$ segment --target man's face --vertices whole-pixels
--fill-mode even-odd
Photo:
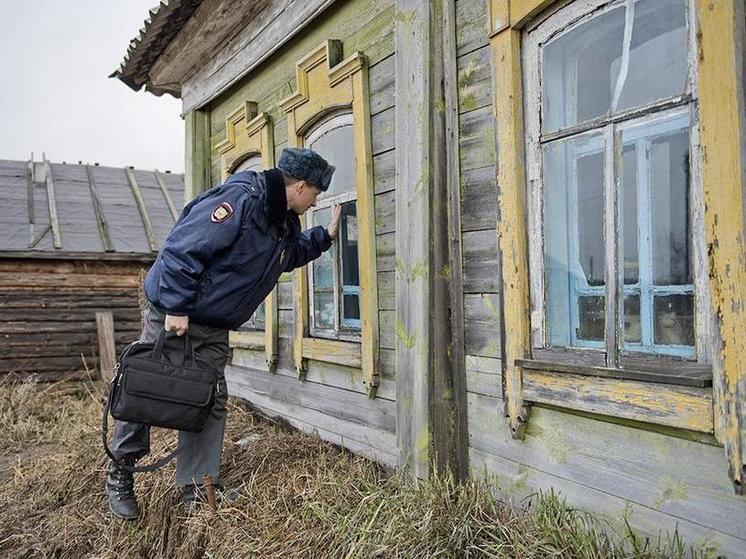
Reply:
[[[315,206],[317,197],[322,192],[319,188],[310,184],[305,181],[300,181],[295,185],[294,194],[295,192],[294,200],[289,200],[289,204],[291,208],[296,214],[301,215],[305,213],[309,208]]]

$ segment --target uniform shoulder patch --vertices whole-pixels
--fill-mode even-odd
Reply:
[[[211,221],[214,223],[221,223],[226,221],[233,214],[234,210],[230,203],[226,202],[223,202],[215,208],[211,214]]]

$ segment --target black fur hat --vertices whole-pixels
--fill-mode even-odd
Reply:
[[[317,187],[322,191],[326,191],[328,188],[335,170],[334,166],[329,164],[323,157],[311,149],[305,148],[286,148],[282,151],[277,167],[286,174],[300,180],[304,180],[312,185]]]

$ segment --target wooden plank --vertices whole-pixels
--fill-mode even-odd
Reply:
[[[380,235],[394,231],[396,226],[395,219],[396,208],[395,197],[395,191],[390,191],[375,196],[375,231],[377,235]]]
[[[362,364],[361,346],[359,343],[317,338],[304,338],[302,342],[303,346],[303,354],[304,358],[350,366],[354,368],[361,368]]]
[[[133,171],[129,166],[124,168],[126,174],[134,197],[141,217],[148,245],[151,251],[156,252],[158,251],[158,243],[155,236],[150,218],[138,184]]]
[[[501,324],[499,298],[497,294],[468,294],[464,295],[464,317],[465,345],[466,353],[477,356],[499,358],[500,354],[500,334]]]
[[[497,203],[498,197],[497,184],[494,164],[490,166],[461,172],[462,195],[462,225],[463,231],[471,231],[491,229],[495,230],[497,226]]]
[[[79,370],[84,369],[84,358],[91,370],[95,365],[94,352],[87,353],[71,356],[53,356],[29,357],[18,359],[0,359],[0,373],[19,372],[37,372],[56,371]]]
[[[139,288],[139,281],[137,277],[95,274],[76,274],[72,275],[58,274],[46,274],[20,273],[13,276],[9,276],[5,274],[0,274],[0,288],[24,287],[30,285],[36,288],[61,287],[81,287],[98,289],[125,288]]]
[[[97,327],[100,374],[103,381],[110,382],[113,377],[115,367],[117,362],[116,357],[114,331],[114,320],[112,312],[108,311],[96,312],[96,323]]]
[[[270,4],[270,9],[265,10],[245,26],[233,40],[230,48],[220,50],[216,55],[212,53],[208,62],[198,69],[182,87],[183,110],[185,113],[204,105],[210,100],[228,89],[241,78],[264,61],[331,4],[334,0],[285,0]]]
[[[395,188],[395,150],[390,150],[374,156],[373,160],[375,191],[376,195],[387,192]]]
[[[162,177],[160,172],[156,168],[154,171],[154,175],[162,193],[172,217],[175,223],[180,213],[173,201],[171,194]]]
[[[554,486],[559,489],[563,479],[578,484],[580,498],[586,499],[600,492],[608,496],[659,511],[667,516],[671,524],[679,520],[695,523],[707,529],[742,537],[746,513],[742,498],[734,494],[726,474],[726,460],[719,446],[672,436],[665,432],[653,432],[535,406],[524,441],[513,440],[501,417],[491,411],[502,404],[498,399],[477,395],[469,395],[469,423],[471,431],[471,446],[489,455],[517,462],[555,476]],[[661,526],[660,521],[648,527],[657,531]],[[599,502],[587,509],[593,512],[603,503]]]
[[[491,106],[486,106],[461,115],[460,122],[460,165],[462,170],[466,171],[495,165],[497,160],[496,155],[495,128],[493,110]]]
[[[113,252],[114,248],[110,234],[107,221],[96,188],[96,183],[90,165],[86,165],[86,170],[90,194],[94,211],[96,216],[99,233],[102,243],[105,252]]]
[[[94,320],[97,310],[92,308],[49,309],[36,306],[32,306],[21,309],[9,309],[3,310],[2,319],[6,322],[22,322],[30,319],[36,321],[47,321],[74,322],[86,320]],[[138,321],[140,313],[138,308],[131,305],[126,308],[116,308],[114,313],[117,320],[132,321]],[[106,307],[106,303],[98,305],[100,307]]]
[[[152,263],[155,257],[152,253],[139,253],[135,252],[121,253],[79,252],[73,252],[55,253],[43,252],[38,251],[0,251],[0,259],[24,259],[47,260],[86,260],[105,261],[109,262],[118,261]],[[33,248],[52,227],[48,226],[38,235],[38,239],[29,244],[29,248]]]
[[[235,348],[260,350],[263,351],[265,347],[265,337],[263,331],[229,331],[229,346]]]
[[[558,363],[551,361],[542,361],[534,359],[525,359],[516,361],[524,370],[528,369],[551,372],[563,372],[592,377],[600,377],[633,380],[655,383],[704,388],[712,386],[711,368],[708,366],[686,367],[692,363],[683,362],[681,368],[675,371],[664,369],[658,371],[652,370],[623,369],[598,366],[584,366],[576,362],[570,363]]]
[[[716,3],[698,0],[695,5],[700,26],[698,59],[699,65],[700,126],[703,155],[702,168],[707,242],[710,266],[710,293],[712,313],[718,317],[721,354],[717,360],[722,366],[714,369],[714,388],[717,416],[716,426],[718,439],[724,443],[735,490],[740,494],[746,493],[746,334],[746,205],[746,160],[746,131],[744,90],[742,86],[744,37],[743,22],[743,3],[735,0],[726,0]]]
[[[431,33],[431,5],[423,0],[396,0],[395,40],[396,44],[396,119],[395,135],[397,176],[396,185],[396,248],[396,361],[398,370],[407,373],[397,375],[397,441],[399,452],[399,466],[419,477],[429,477],[432,444],[429,408],[430,388],[429,378],[431,362],[429,354],[431,336],[430,325],[430,192],[431,188],[429,120],[433,107],[431,95],[430,67]]]
[[[371,426],[394,434],[396,426],[396,414],[395,403],[384,399],[368,399],[366,395],[316,383],[300,383],[294,378],[279,374],[270,376],[264,372],[246,368],[235,369],[229,365],[225,371],[230,371],[236,381],[250,387],[254,391],[276,400],[288,402],[321,412],[330,416],[362,426]]]
[[[53,238],[53,244],[55,249],[62,249],[62,244],[61,235],[56,203],[55,190],[51,166],[48,160],[44,159],[45,176],[46,188],[50,222]]]
[[[362,370],[358,367],[354,368],[339,364],[309,359],[304,383],[314,383],[346,390],[363,394],[367,394],[367,385]],[[236,367],[244,367],[262,371],[267,370],[266,365],[255,350],[234,349],[231,364]],[[395,401],[395,381],[390,376],[384,377],[376,392],[376,397],[392,401]],[[292,367],[288,368],[281,368],[282,363],[278,363],[277,373],[284,376],[294,376]],[[283,344],[282,349],[290,347]]]
[[[456,0],[444,0],[443,5],[443,70],[445,157],[447,204],[446,219],[448,234],[447,253],[447,262],[441,263],[439,277],[435,280],[448,290],[449,320],[450,349],[446,365],[450,370],[451,383],[443,383],[441,377],[442,390],[435,396],[451,402],[440,410],[434,409],[435,414],[444,411],[456,419],[449,418],[446,433],[451,454],[449,462],[458,479],[465,480],[468,476],[467,374],[465,359],[464,303],[462,294],[464,287],[461,208],[461,189],[459,155],[459,109],[460,97],[459,86],[461,80],[457,72],[457,57]]]
[[[295,402],[274,398],[270,395],[254,389],[251,383],[242,374],[240,369],[236,371],[230,367],[225,370],[228,383],[229,393],[238,396],[247,400],[272,416],[280,416],[290,421],[299,420],[313,428],[320,429],[340,435],[346,441],[352,441],[363,444],[381,453],[385,453],[395,460],[396,452],[396,442],[394,434],[371,425],[362,424],[343,418],[336,417]],[[346,446],[344,442],[340,440],[341,446]],[[357,398],[367,398],[360,394]]]
[[[713,432],[712,407],[712,392],[707,389],[616,379],[583,376],[574,374],[523,370],[523,396],[525,400],[615,417],[708,433]]]
[[[512,29],[507,29],[492,37],[493,60],[496,67],[493,79],[493,105],[496,119],[499,124],[497,137],[499,167],[498,171],[499,211],[501,218],[498,227],[501,272],[503,285],[501,291],[503,304],[504,374],[504,384],[509,420],[513,435],[520,438],[528,416],[528,410],[523,406],[520,368],[515,365],[515,360],[525,356],[530,347],[530,315],[525,217],[526,200],[523,143],[522,79],[520,55],[520,31]]]
[[[463,239],[464,248],[463,253],[464,285],[464,293],[496,293],[500,291],[497,248],[498,238],[495,229],[463,232]]]
[[[210,122],[209,113],[202,110],[190,110],[185,116],[185,150],[184,205],[200,193],[208,189],[211,182],[209,132]]]
[[[490,396],[502,399],[502,366],[499,359],[466,354],[465,358],[466,368],[466,383],[468,392]]]
[[[491,105],[492,98],[491,89],[492,85],[491,76],[492,69],[491,64],[491,50],[488,43],[472,52],[458,58],[458,109],[460,113],[465,113]]]
[[[480,48],[489,43],[487,8],[487,0],[458,0],[456,3],[457,51],[459,57]]]
[[[395,70],[394,66],[395,58],[393,53],[376,64],[370,67],[370,107],[371,115],[375,115],[394,106],[395,102]]]
[[[625,533],[625,521],[629,522],[642,537],[655,541],[662,537],[661,532],[667,532],[670,536],[675,530],[684,542],[707,547],[708,541],[719,557],[739,557],[746,541],[680,518],[672,515],[661,513],[650,507],[634,504],[602,491],[594,490],[568,480],[541,471],[530,465],[509,460],[472,448],[469,453],[473,469],[491,477],[500,498],[515,506],[525,506],[527,498],[533,501],[539,492],[547,493],[552,489],[567,501],[570,507],[583,511],[591,512],[603,521],[609,521],[610,529]],[[670,481],[670,490],[676,499],[679,487],[675,481]]]

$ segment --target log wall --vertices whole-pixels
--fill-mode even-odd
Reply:
[[[489,475],[502,497],[519,503],[540,491],[554,490],[574,506],[600,515],[622,531],[626,522],[655,539],[661,530],[672,532],[677,528],[686,543],[708,545],[714,552],[712,556],[743,557],[746,544],[743,528],[746,523],[746,500],[734,494],[724,453],[713,437],[596,415],[532,405],[524,439],[514,439],[505,412],[501,359],[501,288],[497,237],[499,189],[495,178],[499,167],[495,139],[500,123],[495,121],[491,75],[497,71],[489,42],[487,0],[456,0],[462,213],[461,239],[463,248],[464,345],[467,392],[468,452],[471,476]]]
[[[1,259],[0,264],[0,376],[11,372],[21,374],[38,373],[41,380],[52,380],[62,377],[73,376],[98,367],[98,345],[95,312],[108,310],[113,312],[117,352],[139,336],[141,328],[139,294],[140,274],[148,268],[148,263],[108,262],[88,260]]]

